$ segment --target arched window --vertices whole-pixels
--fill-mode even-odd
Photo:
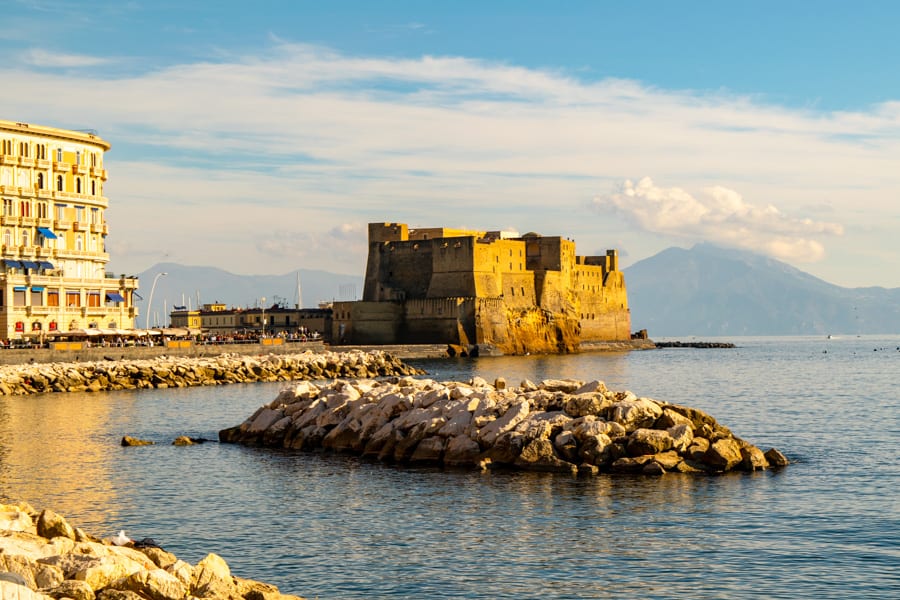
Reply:
[[[76,178],[76,193],[81,194],[82,190],[82,183],[80,178]]]
[[[12,245],[12,234],[11,230],[7,229],[6,229],[4,233],[3,241],[4,245],[8,247]]]
[[[91,193],[92,195],[96,195],[96,183],[97,182],[93,181],[91,183]]]
[[[83,250],[83,235],[79,234],[76,239],[76,250],[81,251]]]
[[[63,191],[63,176],[58,174],[57,179],[57,191]]]
[[[22,246],[29,246],[29,243],[30,239],[28,231],[23,231],[22,234]]]
[[[38,189],[44,189],[44,174],[42,173],[38,173],[37,177]]]

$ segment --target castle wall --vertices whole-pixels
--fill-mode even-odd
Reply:
[[[332,342],[338,344],[352,343],[357,344],[389,344],[398,343],[399,333],[403,315],[403,307],[402,303],[358,301],[354,302],[335,302],[333,306],[332,329]]]
[[[363,297],[363,301],[401,301],[408,298],[426,298],[431,277],[433,260],[432,251],[432,242],[407,242],[393,242],[371,243],[369,247],[369,253]]]
[[[475,304],[471,298],[441,298],[437,299],[418,299],[405,302],[404,321],[399,332],[399,343],[432,343],[436,340],[466,346],[476,342],[475,319]]]
[[[427,242],[433,246],[432,255],[431,278],[428,286],[427,297],[431,298],[462,297],[476,296],[476,273],[474,268],[475,238],[451,238]]]

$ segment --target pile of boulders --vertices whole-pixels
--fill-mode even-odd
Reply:
[[[238,426],[219,431],[222,442],[308,450],[334,450],[391,461],[469,467],[505,466],[531,470],[596,473],[602,471],[659,475],[669,472],[719,473],[736,469],[750,471],[788,464],[786,457],[774,448],[766,452],[737,437],[708,414],[696,409],[636,396],[628,391],[609,391],[602,381],[547,380],[537,384],[525,380],[518,388],[508,388],[503,378],[491,384],[478,377],[465,384],[404,377],[384,380],[348,380],[317,384],[307,381],[285,390]]]
[[[227,563],[218,555],[210,554],[193,566],[162,549],[151,540],[131,541],[123,533],[111,540],[100,540],[69,524],[66,519],[50,510],[37,511],[26,502],[0,504],[0,598],[21,600],[69,598],[75,600],[182,600],[187,597],[232,600],[302,600],[296,596],[281,594],[275,586],[233,576]]]
[[[7,365],[0,367],[0,395],[21,395],[48,392],[93,392],[124,389],[182,387],[236,383],[353,377],[366,378],[418,374],[419,370],[382,351],[354,351],[343,352],[320,352],[308,351],[296,354],[272,354],[261,356],[226,354],[215,357],[164,357],[140,360],[113,360],[79,363],[58,363]]]

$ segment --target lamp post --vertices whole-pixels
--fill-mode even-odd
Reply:
[[[161,276],[166,276],[168,272],[161,272],[156,274],[153,280],[147,306],[147,316],[145,320],[145,329],[149,329],[149,323],[150,315],[152,307],[153,294],[158,281]]]
[[[265,316],[265,306],[266,298],[262,296],[261,300],[262,312],[262,335],[261,337],[265,338],[266,323]]]

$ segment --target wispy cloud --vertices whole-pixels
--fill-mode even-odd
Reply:
[[[862,247],[852,234],[866,226],[871,243],[898,248],[890,223],[900,185],[900,103],[886,103],[858,113],[790,109],[727,93],[659,89],[622,79],[583,80],[572,73],[452,56],[428,56],[398,59],[344,54],[331,49],[275,39],[266,50],[247,56],[217,55],[214,60],[158,68],[135,62],[130,74],[59,71],[35,69],[34,63],[54,64],[54,56],[33,52],[0,68],[0,79],[16,82],[16,93],[0,97],[0,111],[5,117],[63,126],[78,114],[78,126],[91,125],[114,145],[109,157],[112,235],[127,237],[130,244],[157,244],[159,237],[145,233],[152,207],[173,206],[186,224],[215,212],[217,238],[198,240],[185,225],[181,245],[190,244],[196,260],[248,272],[263,264],[286,273],[303,257],[323,268],[364,268],[364,251],[349,243],[326,247],[327,234],[350,222],[400,220],[423,225],[459,224],[488,229],[503,227],[576,237],[586,249],[609,247],[609,242],[655,231],[668,237],[705,236],[725,243],[725,231],[735,231],[733,245],[753,244],[777,257],[815,260],[826,244],[840,244],[844,253]],[[697,194],[652,188],[668,199],[653,201],[651,191],[635,183],[629,201],[643,208],[619,208],[607,197],[614,214],[589,213],[592,198],[637,172],[686,190],[714,190]],[[274,223],[279,235],[300,241],[288,250],[258,239]],[[72,67],[103,58],[68,58]]]
[[[21,61],[26,65],[41,68],[71,68],[92,67],[107,64],[112,61],[108,59],[94,56],[53,52],[42,49],[31,49],[21,53]]]
[[[660,188],[647,176],[636,183],[626,180],[617,192],[595,198],[594,205],[604,211],[612,210],[625,217],[638,227],[647,231],[695,241],[709,240],[730,246],[766,253],[782,260],[808,262],[819,260],[824,257],[824,247],[815,237],[844,234],[840,224],[788,217],[772,205],[759,206],[748,203],[738,192],[721,186],[710,187],[695,196],[680,188]]]

